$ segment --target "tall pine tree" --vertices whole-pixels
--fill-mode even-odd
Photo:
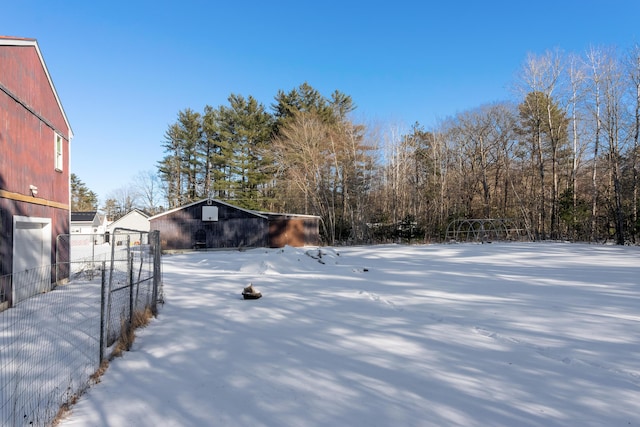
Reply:
[[[228,98],[229,107],[221,106],[218,111],[218,127],[223,156],[226,164],[226,180],[214,184],[214,188],[225,195],[237,205],[251,209],[259,209],[263,207],[264,201],[264,190],[269,181],[269,176],[265,171],[271,164],[265,149],[270,141],[272,125],[272,116],[266,112],[264,106],[251,96],[245,98],[240,95],[233,94]]]
[[[75,173],[71,173],[70,177],[71,185],[71,211],[93,211],[97,210],[98,202],[98,197],[96,193],[90,190],[83,181],[79,179]]]

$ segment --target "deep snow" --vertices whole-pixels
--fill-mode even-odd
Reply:
[[[244,251],[190,253],[163,257],[165,304],[149,326],[139,331],[132,351],[113,361],[100,383],[91,387],[61,426],[561,426],[640,426],[640,248],[573,244],[496,243],[448,245],[261,249]],[[264,296],[259,300],[243,300],[240,292],[251,282]]]

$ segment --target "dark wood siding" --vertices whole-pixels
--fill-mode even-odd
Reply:
[[[268,242],[268,223],[267,219],[243,210],[215,202],[211,204],[218,207],[218,221],[201,221],[202,207],[207,205],[206,201],[201,202],[150,220],[151,230],[159,230],[163,250],[195,249],[196,247],[207,248],[267,247]]]
[[[319,245],[319,217],[310,216],[263,213],[249,211],[216,201],[210,201],[211,205],[218,207],[218,221],[202,221],[202,207],[208,205],[205,200],[150,219],[150,230],[159,230],[163,250],[173,250],[207,248],[273,247]]]

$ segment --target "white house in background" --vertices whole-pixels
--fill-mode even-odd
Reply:
[[[96,211],[88,211],[84,212],[71,212],[70,225],[70,234],[104,234],[108,223],[106,216],[100,214]]]
[[[112,222],[106,227],[106,231],[112,235],[114,228],[123,228],[131,230],[143,231],[148,232],[150,229],[149,215],[142,211],[138,209],[133,209],[125,215],[117,220]]]
[[[110,243],[113,239],[113,233],[115,229],[137,230],[143,232],[149,232],[150,226],[149,215],[138,209],[133,209],[122,217],[117,220],[110,223],[107,227],[105,235],[105,241]],[[125,234],[130,234],[132,244],[138,244],[142,239],[141,235],[135,236],[131,233],[125,232]],[[115,240],[119,240],[117,236]],[[120,244],[123,242],[119,242],[116,244]]]

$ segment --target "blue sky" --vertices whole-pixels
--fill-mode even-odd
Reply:
[[[425,1],[242,1],[226,2],[189,0],[175,1],[76,1],[17,0],[3,3],[0,13],[0,34],[37,39],[74,132],[70,169],[104,200],[111,191],[128,186],[139,171],[154,170],[164,154],[161,146],[167,127],[176,120],[178,112],[186,108],[202,111],[205,105],[222,106],[230,93],[253,96],[268,107],[279,89],[289,91],[306,81],[328,97],[335,88],[351,96],[357,106],[356,119],[383,126],[407,126],[417,121],[429,128],[440,119],[491,102],[514,98],[509,88],[527,55],[558,48],[566,52],[581,53],[590,46],[616,46],[622,50],[640,41],[640,2],[636,0],[594,1],[590,0],[488,1],[429,2]]]

